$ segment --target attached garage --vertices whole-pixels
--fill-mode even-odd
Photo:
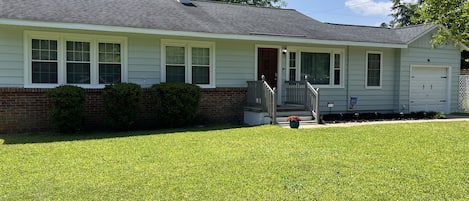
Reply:
[[[450,113],[450,89],[449,85],[450,81],[449,73],[450,71],[450,67],[440,66],[411,66],[410,89],[410,101],[409,108],[411,112],[428,111],[433,111],[446,113]]]

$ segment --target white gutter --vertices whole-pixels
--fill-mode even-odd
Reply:
[[[275,36],[263,35],[242,35],[230,34],[208,33],[200,32],[174,31],[157,29],[141,28],[125,27],[102,25],[97,25],[73,23],[49,22],[26,20],[10,19],[0,18],[0,25],[28,26],[33,27],[69,29],[110,32],[132,33],[158,35],[165,35],[187,37],[192,37],[207,38],[220,39],[243,40],[257,41],[280,42],[312,44],[332,45],[351,46],[375,47],[396,48],[407,48],[408,44],[394,44],[382,43],[362,42],[348,41],[326,40],[311,39],[296,37]]]

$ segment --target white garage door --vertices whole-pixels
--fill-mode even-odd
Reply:
[[[439,112],[448,113],[448,98],[447,94],[448,90],[448,68],[442,67],[413,67],[411,74],[410,99],[410,112],[427,111],[434,111]]]

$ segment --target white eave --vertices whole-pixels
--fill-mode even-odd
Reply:
[[[74,23],[50,22],[26,20],[10,19],[0,18],[0,25],[26,26],[33,27],[68,29],[109,32],[132,33],[158,35],[178,36],[185,37],[193,37],[206,38],[221,39],[242,40],[257,41],[280,42],[296,43],[313,44],[332,45],[353,46],[374,47],[397,48],[408,48],[408,44],[394,44],[384,43],[362,42],[349,41],[327,40],[310,39],[301,37],[292,37],[260,34],[244,35],[231,34],[209,33],[200,32],[178,31],[144,28],[122,27],[118,26],[98,25]]]

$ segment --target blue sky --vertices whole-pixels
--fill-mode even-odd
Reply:
[[[392,5],[391,0],[286,0],[288,8],[294,9],[319,21],[326,22],[344,24],[379,26],[383,22],[387,23],[392,19],[389,15],[391,12],[390,8]],[[416,2],[416,0],[404,0],[408,2]]]

